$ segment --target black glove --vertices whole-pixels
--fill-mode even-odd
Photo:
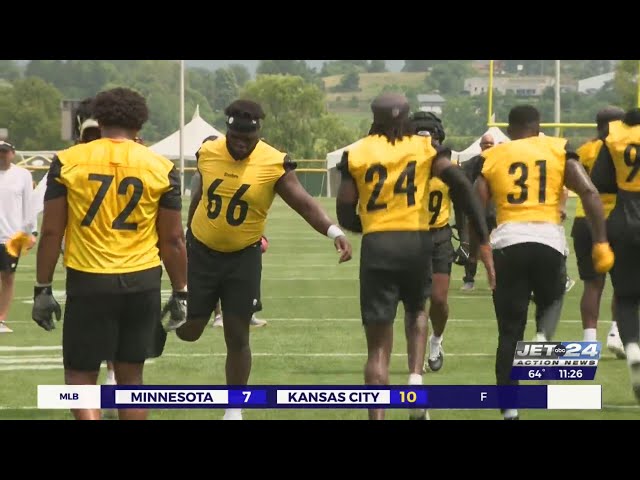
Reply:
[[[187,314],[187,300],[188,294],[186,291],[182,292],[173,291],[171,296],[163,308],[162,313],[162,320],[164,323],[164,319],[168,313],[169,315],[169,319],[164,327],[167,332],[172,331],[176,329],[186,322]]]
[[[463,266],[467,264],[470,256],[469,251],[469,246],[463,242],[459,247],[454,254],[454,263],[458,265]]]
[[[55,324],[53,321],[53,315],[55,314],[56,320],[60,322],[61,314],[61,308],[59,304],[53,296],[51,286],[43,286],[45,287],[34,286],[34,303],[32,309],[32,318],[39,326],[48,331],[51,331],[55,329]]]

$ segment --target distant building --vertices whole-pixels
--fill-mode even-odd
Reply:
[[[578,92],[587,94],[596,92],[602,89],[607,82],[613,81],[615,76],[615,72],[610,72],[608,73],[586,78],[578,81]]]
[[[441,95],[437,94],[418,94],[417,97],[420,111],[431,112],[438,115],[442,114],[443,107],[446,101]]]
[[[512,93],[518,96],[527,97],[534,97],[542,95],[545,89],[554,85],[554,78],[550,76],[519,76],[515,77],[494,77],[493,82],[493,86],[494,92],[498,92],[502,94]],[[464,85],[464,91],[473,96],[487,93],[489,88],[489,77],[472,77],[465,79]]]

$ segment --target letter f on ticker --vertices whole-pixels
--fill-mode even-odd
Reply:
[[[481,395],[481,402],[485,400],[487,397],[487,392],[481,392],[480,397]]]

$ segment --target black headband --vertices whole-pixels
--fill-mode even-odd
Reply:
[[[260,121],[258,120],[246,117],[239,117],[229,116],[227,119],[226,124],[229,129],[240,132],[254,132],[260,129]]]

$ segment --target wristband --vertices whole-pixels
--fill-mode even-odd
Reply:
[[[328,229],[326,235],[327,236],[333,240],[341,236],[345,236],[344,232],[338,227],[335,225],[331,225]]]

